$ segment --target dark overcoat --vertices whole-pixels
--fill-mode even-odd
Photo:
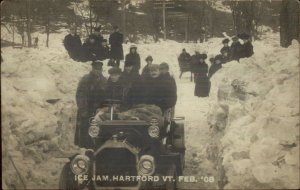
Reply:
[[[236,60],[238,61],[241,56],[240,53],[241,55],[241,50],[242,46],[240,42],[238,41],[236,42],[234,42],[231,44],[230,51],[231,60]]]
[[[130,53],[126,55],[125,61],[133,65],[133,71],[138,73],[141,66],[140,57],[140,55],[136,52],[134,53]]]
[[[213,74],[217,72],[218,70],[222,68],[222,64],[218,64],[214,63],[210,66],[208,74],[209,79],[210,78],[211,78]]]
[[[124,58],[122,43],[123,43],[123,34],[122,34],[118,32],[115,32],[111,34],[109,38],[109,43],[111,46],[111,51],[110,56],[112,59],[119,60],[123,60]]]
[[[247,42],[242,45],[241,52],[241,58],[246,58],[250,57],[254,54],[253,50],[253,46],[251,42],[249,41]]]
[[[91,148],[92,144],[92,140],[88,134],[89,122],[90,118],[94,116],[97,109],[102,107],[104,103],[105,98],[105,94],[106,78],[102,75],[98,76],[91,71],[91,72],[83,77],[80,81],[77,89],[76,96],[76,101],[78,109],[77,113],[77,117],[75,137],[75,145],[78,145],[80,147]]]
[[[195,81],[195,88],[194,95],[200,97],[205,97],[209,96],[210,87],[210,83],[209,79],[207,75],[208,71],[208,66],[205,62],[201,63],[199,62],[195,65],[194,69]]]
[[[69,34],[64,38],[63,43],[65,48],[68,52],[69,56],[73,59],[77,61],[81,59],[80,55],[82,44],[82,43],[79,36],[77,35],[73,35]]]

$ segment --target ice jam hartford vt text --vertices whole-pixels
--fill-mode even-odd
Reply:
[[[107,175],[94,175],[91,179],[94,181],[109,181],[114,182],[121,181],[125,182],[127,181],[131,181],[136,182],[134,181],[151,182],[156,182],[161,181],[161,180],[165,182],[170,181],[175,181],[175,180],[179,182],[191,183],[204,182],[213,183],[215,179],[214,178],[213,176],[176,176],[178,177],[170,176],[121,176],[115,175],[111,176]],[[88,175],[75,175],[75,180],[78,181],[83,181],[88,180],[90,179]]]

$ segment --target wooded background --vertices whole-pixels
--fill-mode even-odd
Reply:
[[[224,1],[194,0],[192,1],[186,0],[91,0],[4,0],[1,5],[1,25],[5,28],[13,35],[20,35],[22,39],[21,44],[32,48],[33,43],[32,34],[38,31],[47,35],[47,47],[49,44],[50,34],[57,31],[63,27],[68,28],[72,25],[76,25],[80,32],[81,37],[85,38],[93,32],[93,27],[102,26],[102,33],[105,35],[111,33],[113,25],[118,25],[128,41],[135,42],[139,36],[145,36],[150,35],[155,39],[162,38],[171,39],[182,42],[196,41],[204,36],[206,39],[212,37],[221,37],[224,31],[230,36],[244,32],[252,35],[254,39],[259,39],[262,32],[263,26],[268,26],[275,32],[280,32],[280,42],[281,46],[286,47],[291,44],[292,39],[299,39],[299,11],[300,9],[298,0],[292,0],[232,1]],[[224,6],[225,12],[216,8],[218,4]]]

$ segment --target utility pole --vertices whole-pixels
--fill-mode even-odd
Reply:
[[[124,38],[123,38],[125,41],[126,37],[126,6],[125,1],[127,0],[122,0],[122,12],[123,10],[122,14],[123,12],[122,17],[123,17],[122,24],[123,34]]]
[[[165,0],[163,0],[163,9],[162,7],[163,11],[163,22],[164,36],[164,40],[166,40],[166,10],[165,12],[166,7]]]

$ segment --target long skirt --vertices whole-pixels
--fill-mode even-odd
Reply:
[[[201,77],[197,77],[195,80],[195,88],[194,95],[198,97],[205,97],[209,96],[210,88],[211,84],[209,78],[205,76]]]

